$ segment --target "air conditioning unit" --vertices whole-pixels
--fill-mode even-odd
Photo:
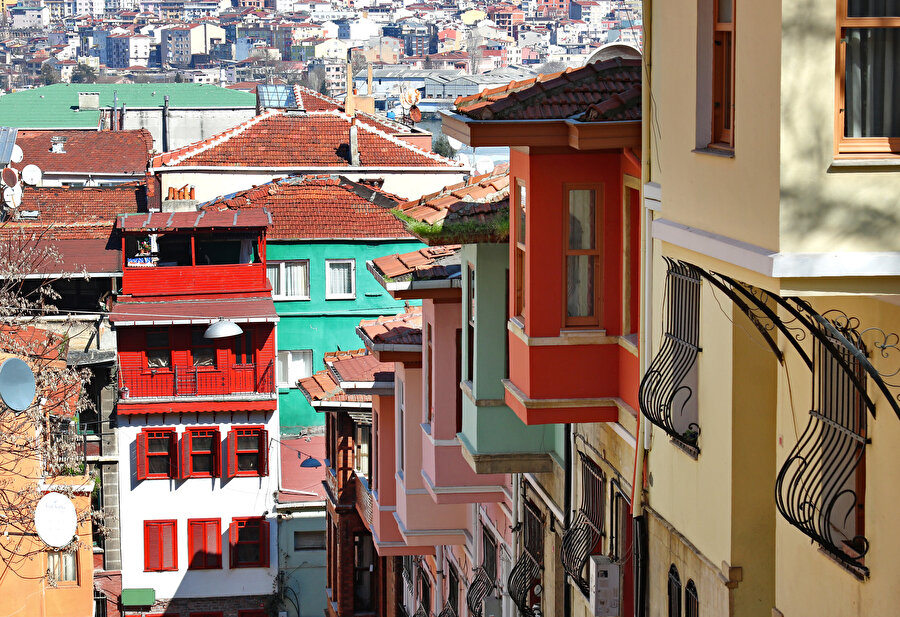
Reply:
[[[591,614],[595,617],[619,617],[621,609],[621,568],[619,564],[614,562],[607,556],[591,556],[589,586]]]

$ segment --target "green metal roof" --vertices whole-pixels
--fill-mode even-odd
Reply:
[[[57,84],[8,94],[0,97],[0,126],[20,128],[94,128],[99,126],[100,111],[78,111],[78,92],[96,92],[100,94],[100,108],[112,107],[114,93],[120,106],[123,102],[127,108],[163,107],[164,97],[168,94],[170,107],[177,108],[216,107],[255,107],[256,99],[255,94],[206,84],[157,83],[153,84]]]

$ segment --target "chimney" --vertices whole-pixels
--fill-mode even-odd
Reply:
[[[78,107],[79,111],[85,111],[89,110],[94,111],[99,110],[100,94],[97,92],[78,92]]]
[[[372,91],[373,83],[373,68],[371,62],[367,62],[367,95],[371,97],[373,96],[373,89]],[[379,49],[379,55],[381,52]]]
[[[356,167],[361,167],[358,142],[358,129],[356,123],[356,118],[354,114],[351,118],[349,137],[350,161],[351,166]]]
[[[346,93],[344,105],[346,114],[352,117],[355,117],[355,94],[353,90],[353,85],[354,81],[352,71],[352,65],[349,60],[346,65]]]

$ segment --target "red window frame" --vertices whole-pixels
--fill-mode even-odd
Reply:
[[[227,476],[232,477],[245,477],[268,476],[268,432],[262,426],[233,428],[229,431],[227,439],[228,456],[227,463]],[[248,455],[257,454],[257,468],[240,470],[238,464],[240,455]],[[248,436],[254,436],[258,439],[256,449],[238,449],[238,438]]]
[[[171,330],[167,327],[158,327],[154,328],[149,328],[145,331],[144,360],[144,364],[146,370],[163,371],[168,371],[172,370],[172,360],[171,347],[172,335]],[[154,350],[164,351],[166,355],[166,362],[165,366],[153,367],[150,366],[150,352]],[[150,345],[151,335],[164,333],[166,336],[166,341],[165,345]]]
[[[144,571],[178,571],[177,530],[177,520],[153,520],[144,522]],[[170,551],[166,555],[166,547],[167,543]]]
[[[188,519],[188,570],[222,569],[221,520],[215,517],[214,519]]]
[[[136,476],[139,481],[149,479],[172,479],[178,477],[178,458],[177,435],[175,428],[145,428],[137,435],[136,450]],[[155,457],[168,457],[168,471],[164,473],[151,473],[150,468],[150,460]],[[164,453],[151,452],[149,446],[150,439],[168,439],[168,451]]]
[[[229,526],[230,568],[234,569],[238,568],[269,567],[269,523],[262,517],[246,517],[244,518],[234,518]],[[259,560],[250,562],[240,562],[238,554],[239,545],[257,544],[259,551]],[[254,541],[240,540],[240,531],[257,525],[259,526],[258,540]]]
[[[221,477],[221,441],[219,427],[194,427],[186,429],[181,439],[180,467],[182,479],[201,477]],[[212,455],[211,471],[198,471],[194,470],[193,456]],[[194,443],[194,437],[212,437],[211,451],[201,450],[196,449]]]

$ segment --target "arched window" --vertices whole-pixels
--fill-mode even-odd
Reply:
[[[668,589],[668,617],[681,617],[682,589],[679,574],[676,567],[673,563],[669,568]]]
[[[699,603],[697,589],[693,580],[690,578],[685,587],[685,617],[699,617]]]

